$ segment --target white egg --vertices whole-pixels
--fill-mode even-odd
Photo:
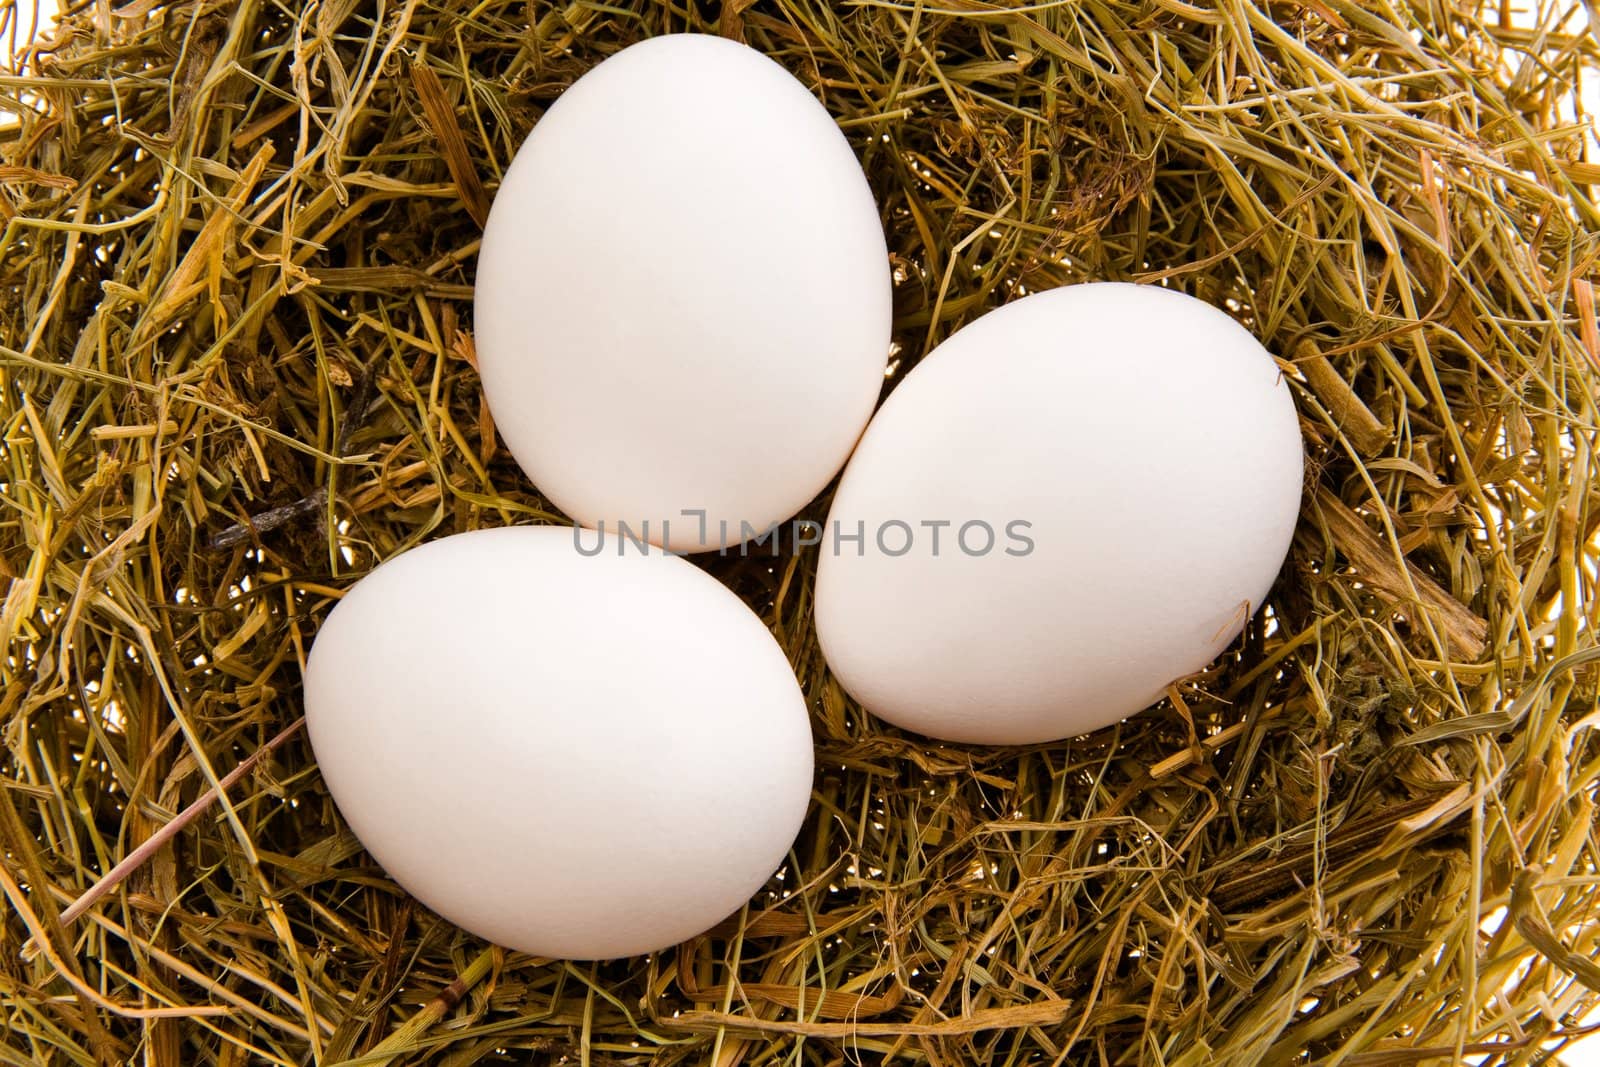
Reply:
[[[718,37],[684,34],[654,38],[624,49],[578,79],[540,119],[504,175],[487,224],[478,261],[474,328],[478,363],[492,414],[512,454],[544,495],[582,525],[627,531],[686,552],[736,544],[790,517],[820,491],[844,464],[880,393],[890,340],[892,277],[874,198],[849,144],[816,98],[780,66],[748,47]]]
[[[654,550],[582,554],[570,528],[522,527],[449,536],[398,555],[356,583],[333,610],[317,636],[305,673],[305,701],[309,736],[329,790],[358,839],[396,881],[439,915],[492,942],[538,955],[579,959],[611,958],[658,950],[700,933],[737,910],[775,872],[790,846],[808,807],[813,763],[807,707],[786,657],[760,620],[723,585],[683,559]]]
[[[868,710],[904,728],[942,739],[989,744],[1035,743],[1081,734],[1134,714],[1156,701],[1171,682],[1203,668],[1228,645],[1263,600],[1284,560],[1297,517],[1303,478],[1303,448],[1292,398],[1275,361],[1241,325],[1202,301],[1155,286],[1086,283],[1029,296],[982,317],[947,339],[896,387],[867,430],[842,479],[822,542],[815,597],[818,637],[834,675]]]

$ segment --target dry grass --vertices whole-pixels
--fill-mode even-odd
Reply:
[[[1013,11],[978,0],[670,4],[331,0],[292,18],[293,3],[82,3],[0,83],[0,202],[0,537],[3,763],[0,797],[0,1061],[9,1064],[653,1063],[1208,1064],[1531,1062],[1600,999],[1596,677],[1596,182],[1571,114],[1579,72],[1600,59],[1576,2],[1543,10],[1536,33],[1448,0],[1044,2]],[[137,850],[299,716],[299,669],[319,621],[344,588],[379,560],[449,530],[554,518],[496,442],[470,362],[470,280],[482,208],[519,141],[566,84],[629,41],[669,30],[722,31],[770,53],[816,91],[853,139],[879,198],[897,267],[899,374],[954,328],[1020,292],[1086,279],[1159,279],[1232,309],[1287,361],[1312,461],[1302,521],[1282,582],[1235,652],[1154,713],[1073,742],[1012,751],[929,745],[862,716],[828,679],[809,625],[811,557],[709,563],[770,621],[813,700],[820,766],[812,815],[773,890],[713,935],[649,958],[581,966],[501,953],[420,911],[375,867],[337,817],[301,735],[293,733],[163,845]],[[126,856],[133,868],[100,899],[65,910]]]

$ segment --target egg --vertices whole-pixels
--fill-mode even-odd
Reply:
[[[655,550],[600,551],[563,527],[519,527],[452,535],[397,555],[354,583],[320,628],[306,665],[304,694],[309,738],[332,798],[363,846],[394,880],[443,918],[501,946],[547,957],[603,959],[655,951],[705,931],[741,907],[772,875],[789,850],[808,806],[813,764],[807,707],[785,655],[763,624],[735,595],[687,560]]]
[[[1029,744],[1079,735],[1130,716],[1157,701],[1172,682],[1208,666],[1261,606],[1287,553],[1302,494],[1303,447],[1292,397],[1277,364],[1247,330],[1217,308],[1159,285],[1081,284],[1027,296],[979,318],[938,345],[889,395],[844,471],[823,536],[814,596],[818,639],[834,676],[865,708],[893,724],[937,739],[986,744]]]
[[[840,470],[878,400],[889,351],[892,283],[886,245],[874,199],[848,141],[812,93],[776,63],[746,46],[714,36],[683,34],[653,38],[624,49],[580,77],[541,117],[505,172],[487,221],[477,265],[474,319],[476,357],[490,411],[509,450],[542,493],[574,520],[687,552],[736,545],[791,517]]]

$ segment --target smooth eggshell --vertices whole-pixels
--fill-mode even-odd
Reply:
[[[569,528],[523,527],[453,535],[396,556],[356,583],[331,613],[316,638],[304,679],[310,739],[332,797],[358,838],[391,876],[435,912],[489,941],[542,956],[588,959],[643,954],[697,935],[735,911],[774,873],[793,841],[808,804],[813,764],[807,708],[787,659],[761,621],[725,587],[687,561],[655,550],[582,556]]]
[[[1274,360],[1242,326],[1204,302],[1160,287],[1104,283],[1078,285],[1031,295],[981,317],[946,340],[895,388],[871,423],[844,474],[824,535],[814,608],[820,643],[836,677],[868,710],[899,726],[940,739],[990,744],[1035,743],[1081,734],[1134,714],[1156,701],[1171,682],[1208,665],[1262,603],[1285,557],[1298,513],[1304,452],[1291,395]],[[960,543],[961,526],[979,520],[995,531],[992,551],[979,525]],[[897,521],[912,527],[912,545],[895,525],[879,545],[880,526]],[[947,521],[936,552],[927,522]]]
[[[647,540],[687,552],[737,543],[793,515],[823,488],[844,464],[880,393],[890,342],[891,282],[888,256],[874,200],[850,145],[817,99],[783,68],[752,49],[719,37],[685,34],[654,38],[624,49],[579,78],[540,119],[503,176],[484,234],[476,275],[475,336],[477,359],[490,409],[509,449],[539,489],[579,524],[648,532]]]

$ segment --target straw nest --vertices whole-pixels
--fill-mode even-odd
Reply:
[[[1600,993],[1596,803],[1596,487],[1595,164],[1572,117],[1584,67],[1600,60],[1577,6],[1540,7],[1533,28],[1449,2],[1049,2],[1009,11],[980,1],[813,3],[338,1],[311,4],[82,2],[0,82],[0,253],[0,574],[4,574],[4,788],[0,790],[0,1059],[7,1063],[837,1064],[841,1062],[1191,1064],[1529,1062],[1578,1032]],[[451,530],[557,519],[498,445],[473,369],[470,284],[483,211],[518,143],[568,83],[634,39],[683,29],[733,35],[775,57],[816,93],[852,139],[881,205],[896,270],[898,377],[949,332],[1020,293],[1088,279],[1160,281],[1232,310],[1282,359],[1299,405],[1310,464],[1292,555],[1266,609],[1228,656],[1153,712],[1072,742],[1009,750],[933,745],[864,716],[828,678],[808,619],[814,556],[704,561],[771,623],[812,701],[819,756],[813,809],[785,869],[745,912],[704,937],[649,958],[577,965],[504,953],[434,918],[388,881],[340,821],[297,724],[304,654],[335,597],[378,561]]]

